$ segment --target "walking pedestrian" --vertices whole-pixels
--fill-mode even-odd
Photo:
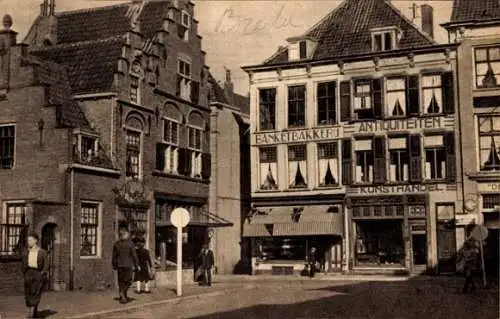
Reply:
[[[308,260],[309,264],[309,277],[313,278],[315,276],[316,268],[316,248],[314,247],[312,247],[310,252]]]
[[[31,233],[27,238],[28,249],[23,253],[22,260],[22,266],[24,277],[24,286],[25,302],[28,309],[28,314],[27,318],[38,318],[38,308],[43,290],[43,288],[48,276],[48,267],[49,265],[47,252],[39,247],[39,238],[37,234]]]
[[[200,271],[202,275],[203,279],[200,285],[211,286],[212,274],[211,275],[212,268],[214,265],[214,257],[213,252],[209,249],[207,244],[204,244],[200,253],[198,257]]]
[[[153,270],[154,272],[153,264],[149,250],[145,248],[145,240],[143,236],[136,238],[136,253],[138,258],[139,270],[135,270],[134,279],[136,282],[136,293],[140,294],[142,292],[146,293],[150,293],[150,285],[149,281],[153,279]],[[144,291],[140,290],[142,285],[144,285]]]
[[[115,243],[113,248],[112,263],[113,269],[117,271],[119,294],[119,301],[122,305],[132,300],[128,296],[128,290],[132,283],[133,275],[134,270],[140,270],[136,250],[134,245],[130,237],[129,231],[125,228],[121,228],[119,231],[120,235],[120,239]]]
[[[465,277],[465,283],[462,292],[465,293],[469,291],[472,293],[475,289],[474,275],[477,268],[478,256],[478,250],[474,242],[469,240],[464,243],[463,248],[459,256],[459,263],[462,263]]]

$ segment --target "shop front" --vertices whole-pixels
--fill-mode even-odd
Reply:
[[[341,272],[342,260],[343,216],[340,205],[329,206],[325,205],[315,206],[296,206],[258,207],[253,209],[253,213],[248,217],[243,226],[243,234],[244,240],[250,241],[252,249],[252,274],[258,274],[267,273],[279,275],[288,274],[297,274],[303,271],[312,251],[316,260],[316,267],[319,272]]]
[[[352,196],[347,198],[349,212],[350,238],[350,269],[355,270],[367,270],[371,269],[376,271],[381,269],[414,271],[425,270],[428,258],[428,254],[427,205],[428,200],[426,195],[399,195],[389,196],[385,195],[372,197]]]
[[[500,192],[491,192],[487,193],[483,193],[481,197],[481,214],[482,212],[484,226],[488,229],[488,236],[485,241],[485,268],[488,276],[497,280],[499,276],[499,249],[500,237],[499,233],[500,229]],[[496,183],[494,189],[490,185],[489,189],[500,191],[500,184]]]

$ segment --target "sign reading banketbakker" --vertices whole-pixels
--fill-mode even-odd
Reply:
[[[275,144],[286,143],[307,142],[314,141],[335,139],[341,137],[342,133],[342,126],[337,126],[333,127],[316,128],[297,130],[293,130],[277,132],[255,133],[255,144],[258,145]]]

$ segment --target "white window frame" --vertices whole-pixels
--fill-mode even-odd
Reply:
[[[6,224],[7,216],[7,210],[10,204],[11,205],[23,205],[27,210],[28,206],[28,202],[25,200],[11,200],[7,201],[3,201],[2,204],[2,209],[0,217],[0,224]],[[27,211],[26,210],[25,221],[25,225],[29,224],[27,220],[32,216],[28,216],[29,212]],[[0,254],[0,256],[16,256],[16,253],[12,252],[9,254]],[[4,234],[0,233],[0,238],[5,239],[7,239],[7,234]]]
[[[77,130],[73,133],[76,135],[77,143],[77,149],[79,153],[80,159],[80,160],[85,161],[86,157],[87,156],[83,154],[82,144],[83,138],[89,138],[94,139],[94,143],[93,152],[89,160],[88,161],[98,156],[99,144],[99,135],[88,133],[90,132],[84,132]]]
[[[180,89],[180,97],[185,100],[190,101],[191,101],[191,85],[193,81],[192,78],[192,66],[191,62],[188,61],[179,57],[178,56],[177,63],[177,75],[181,76],[182,77],[182,81]],[[181,62],[186,64],[189,65],[189,74],[185,74],[181,69]]]
[[[162,120],[162,143],[166,145],[167,145],[164,156],[165,156],[165,163],[164,172],[170,173],[173,174],[178,174],[178,154],[179,146],[180,128],[181,124],[178,120],[168,117],[163,117]],[[176,138],[177,142],[175,143],[171,141],[166,141],[165,138],[165,126],[168,120],[168,122],[176,123],[177,125],[177,134]],[[167,160],[167,153],[170,148],[175,148],[175,152],[174,157],[177,157],[176,158],[173,164],[173,166],[172,170],[168,169],[168,163],[170,163],[170,159]]]
[[[371,47],[373,52],[380,52],[389,51],[397,49],[397,43],[396,39],[397,35],[397,31],[395,27],[389,27],[391,28],[372,29],[371,34]],[[387,47],[385,41],[385,35],[389,33],[391,36],[391,48],[390,50],[385,47]],[[376,41],[375,39],[377,35],[381,35],[381,49],[377,51],[375,48]]]
[[[310,159],[309,157],[307,143],[300,143],[296,144],[288,144],[286,150],[287,150],[286,155],[286,164],[287,170],[286,168],[287,176],[287,188],[290,189],[308,189],[310,186],[309,165],[309,161]],[[290,148],[294,148],[292,147],[302,147],[304,148],[305,162],[305,170],[303,170],[302,174],[304,178],[306,186],[302,186],[292,185],[292,181],[290,177],[290,172],[291,166],[290,168],[290,163],[294,163],[293,165],[298,162],[296,161],[291,162],[289,156]],[[304,175],[305,172],[305,177]]]
[[[78,253],[80,259],[102,259],[102,231],[103,217],[102,210],[103,212],[102,206],[102,202],[94,201],[82,200],[80,204],[80,211],[79,228],[80,232],[79,241],[79,249],[81,249],[81,239],[82,241],[81,233],[82,229],[81,225],[82,225],[81,219],[82,207],[84,204],[93,205],[97,206],[97,231],[96,238],[97,236],[96,251],[96,255],[88,256],[84,256],[80,255],[80,250]]]
[[[407,112],[407,105],[409,102],[407,98],[408,84],[404,76],[388,76],[390,77],[385,77],[384,82],[385,90],[384,95],[385,93],[384,100],[384,113],[386,118],[403,118],[407,117],[406,110]],[[403,91],[404,95],[404,105],[401,106],[403,111],[403,115],[393,115],[390,111],[391,106],[389,104],[389,99],[388,101],[389,94],[402,92]],[[401,81],[404,83],[404,87],[402,90],[398,89],[399,90],[393,89],[389,89],[389,81]]]
[[[410,166],[411,166],[409,153],[410,153],[409,145],[407,137],[399,136],[389,136],[387,139],[387,152],[388,156],[387,163],[387,174],[386,179],[391,183],[404,183],[409,182],[410,178]],[[392,152],[394,151],[400,153],[404,150],[408,159],[407,168],[407,174],[406,178],[400,181],[396,180],[395,176],[392,176],[391,172],[391,168]],[[391,147],[391,141],[400,140],[404,140],[405,146],[403,147]],[[404,166],[403,168],[403,174],[404,172]]]
[[[308,91],[309,91],[307,83],[296,83],[294,84],[289,84],[286,86],[285,99],[285,115],[286,127],[289,129],[295,129],[306,128],[308,125]],[[290,126],[289,119],[289,87],[298,87],[300,86],[304,87],[304,125],[300,126]],[[276,106],[276,126],[278,123],[278,110],[279,104],[278,97],[278,93],[277,91],[276,101],[277,99]]]
[[[139,169],[137,179],[142,181],[143,177],[143,163],[144,143],[144,133],[142,130],[128,126],[125,126],[125,160],[127,157],[126,150],[127,144],[127,137],[128,131],[132,131],[140,134],[139,156],[138,171]],[[127,179],[132,179],[134,178],[130,176],[126,176]],[[126,172],[126,167],[125,170]]]
[[[259,147],[257,148],[258,168],[258,177],[259,183],[257,189],[260,191],[277,191],[279,188],[279,184],[278,180],[279,176],[278,155],[278,147],[275,145],[271,145],[269,146],[265,146]],[[276,176],[273,175],[273,176],[275,183],[276,189],[266,189],[262,188],[262,186],[267,176],[262,176],[261,171],[261,167],[262,163],[261,158],[261,149],[274,149],[275,155],[276,153],[276,158],[274,162],[270,162],[275,164],[276,166]],[[266,164],[271,164],[267,162],[266,162]]]
[[[363,138],[353,140],[353,144],[354,160],[353,158],[354,166],[354,184],[370,184],[374,182],[375,176],[375,164],[374,157],[373,138],[369,139]],[[371,152],[372,163],[371,168],[371,172],[368,164],[368,180],[362,180],[362,175],[358,176],[357,167],[358,167],[357,158],[358,152]],[[365,149],[366,148],[360,149],[356,147],[357,142],[361,143],[361,142],[369,144],[369,148]],[[363,174],[363,172],[360,173]]]
[[[477,67],[476,50],[487,50],[487,51],[491,48],[500,48],[500,44],[496,43],[497,44],[487,45],[482,45],[474,46],[472,49],[472,61],[474,77],[474,88],[480,90],[498,90],[500,87],[500,82],[499,84],[498,82],[496,87],[490,87],[490,88],[477,85]],[[489,58],[487,61],[490,62]]]
[[[183,36],[183,41],[187,41],[189,40],[191,25],[192,18],[190,14],[187,11],[183,10],[181,12],[181,25],[186,28],[186,29]],[[184,20],[186,18],[187,18],[187,22],[186,24]]]
[[[360,79],[358,80],[353,80],[352,89],[353,87],[352,100],[353,106],[352,108],[354,112],[361,110],[373,110],[373,89],[371,81],[367,79]],[[365,97],[367,96],[370,100],[369,107],[363,108],[357,105],[356,100],[358,98]],[[368,86],[369,88],[369,94],[364,93],[366,92],[360,93],[357,92],[357,88],[358,86],[362,87],[364,86]]]
[[[14,127],[14,143],[13,156],[12,167],[8,168],[0,168],[0,171],[9,169],[11,170],[15,168],[16,166],[16,158],[17,140],[17,132],[18,132],[16,123],[2,123],[1,125],[0,123],[0,127],[7,127],[11,126]]]
[[[204,139],[203,132],[203,128],[192,124],[187,124],[187,147],[192,153],[191,171],[190,176],[194,178],[202,178],[202,161],[203,147]],[[195,129],[200,132],[200,148],[192,147],[190,145],[190,130]],[[198,168],[199,172],[195,171],[195,160]]]
[[[446,158],[444,159],[445,168],[443,172],[444,177],[440,178],[433,178],[431,177],[427,178],[427,159],[426,155],[428,150],[440,151],[443,150],[446,154],[446,146],[444,138],[444,135],[436,134],[437,135],[434,134],[430,135],[423,135],[421,149],[422,147],[422,153],[423,179],[425,181],[442,181],[446,180],[447,166],[448,164]],[[442,140],[441,146],[436,145],[430,146],[425,146],[426,138],[430,138],[433,137],[440,137]]]

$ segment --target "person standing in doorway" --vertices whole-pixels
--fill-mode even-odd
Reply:
[[[469,291],[472,292],[475,290],[474,275],[477,268],[478,258],[478,250],[473,241],[469,240],[464,243],[463,249],[459,258],[459,262],[463,263],[463,269],[465,276],[465,283],[462,292],[465,293]]]
[[[204,244],[200,253],[198,257],[200,270],[203,277],[202,285],[211,286],[212,274],[212,268],[214,265],[214,256],[213,252],[209,249],[207,244]]]
[[[26,306],[28,307],[29,311],[28,318],[38,318],[38,308],[43,290],[44,285],[48,277],[48,257],[47,252],[39,247],[39,238],[37,234],[31,233],[28,237],[27,241],[28,247],[27,251],[24,252],[22,260],[22,266],[24,277],[24,290]]]
[[[309,262],[309,275],[312,279],[315,275],[316,269],[316,248],[314,247],[312,247],[310,252],[308,260]]]
[[[120,303],[124,304],[129,302],[131,300],[128,296],[127,292],[132,283],[133,275],[134,270],[140,270],[135,246],[130,238],[129,230],[125,228],[119,229],[120,239],[115,243],[113,248],[112,263],[113,269],[117,271],[119,291]]]
[[[144,286],[144,293],[150,293],[150,285],[149,281],[153,278],[153,263],[150,254],[149,250],[145,248],[145,240],[143,236],[136,238],[136,251],[138,259],[139,267],[140,269],[136,271],[134,275],[134,279],[136,282],[136,293],[142,293],[141,287],[143,283]]]

